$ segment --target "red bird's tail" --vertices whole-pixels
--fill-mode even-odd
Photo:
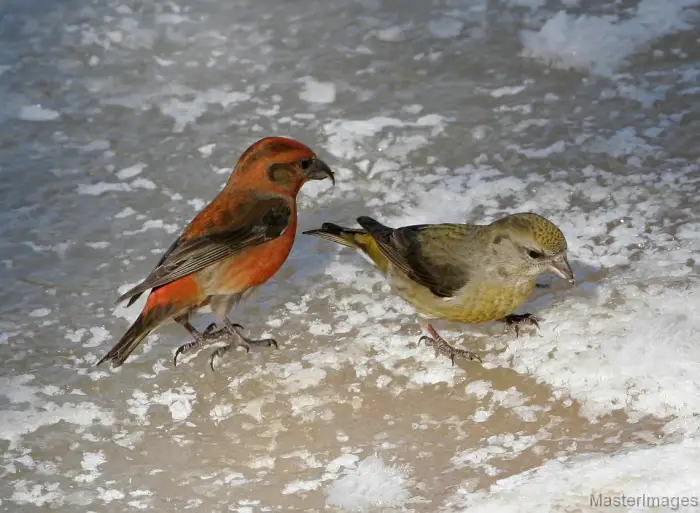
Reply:
[[[128,357],[136,348],[146,336],[158,326],[158,323],[153,322],[152,316],[142,314],[136,320],[119,341],[97,364],[98,366],[106,361],[111,361],[114,368],[121,366]]]

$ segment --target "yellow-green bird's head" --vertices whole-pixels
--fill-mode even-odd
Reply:
[[[564,279],[575,285],[574,274],[567,260],[567,242],[561,230],[550,221],[539,215],[532,213],[517,213],[492,222],[487,228],[487,234],[491,238],[493,257],[508,269],[509,273],[521,276],[535,277],[544,272],[550,272]]]

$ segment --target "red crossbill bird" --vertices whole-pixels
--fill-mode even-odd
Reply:
[[[394,292],[426,316],[468,323],[477,323],[500,320],[517,329],[524,322],[538,327],[538,320],[532,314],[513,314],[525,301],[536,286],[536,277],[545,272],[551,272],[575,285],[573,272],[567,260],[567,243],[563,234],[552,222],[534,213],[518,213],[499,219],[487,225],[463,224],[430,224],[391,228],[369,217],[358,217],[362,229],[345,228],[331,223],[324,223],[321,228],[304,232],[359,250],[366,255],[387,278]],[[431,324],[425,326],[429,334],[419,339],[453,361],[455,356],[481,360],[475,353],[451,346],[435,330]]]
[[[120,366],[148,334],[171,319],[182,325],[195,339],[177,348],[174,358],[174,365],[179,355],[203,344],[225,338],[228,344],[215,350],[209,359],[212,370],[215,358],[238,346],[248,349],[253,345],[278,346],[274,339],[253,340],[243,336],[240,325],[231,323],[228,313],[242,300],[276,273],[287,258],[294,242],[297,223],[296,197],[302,186],[309,180],[335,179],[332,170],[305,145],[292,139],[270,136],[254,143],[242,154],[224,188],[189,224],[165,253],[147,278],[121,296],[117,302],[129,299],[129,306],[150,288],[149,295],[142,312],[120,340],[96,365],[110,360],[114,368]],[[213,314],[225,326],[215,332],[216,324],[199,333],[190,323],[190,315],[203,306],[210,306]]]

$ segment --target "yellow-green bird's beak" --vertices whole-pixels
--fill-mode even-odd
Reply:
[[[551,262],[548,269],[550,272],[563,279],[566,280],[574,286],[576,285],[573,271],[565,255],[561,255],[554,258]]]

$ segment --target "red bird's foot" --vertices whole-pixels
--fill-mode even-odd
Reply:
[[[225,328],[216,329],[217,327],[216,323],[211,323],[202,333],[196,332],[194,329],[190,332],[194,338],[194,340],[178,347],[175,353],[173,361],[175,367],[177,364],[177,359],[179,355],[185,355],[193,349],[200,347],[206,344],[218,341],[225,337],[228,337],[228,330]]]
[[[476,360],[482,363],[482,359],[477,354],[470,351],[457,348],[451,345],[442,337],[441,337],[431,325],[427,325],[426,328],[430,336],[423,336],[419,339],[419,343],[424,342],[426,346],[433,347],[436,357],[440,354],[448,357],[454,366],[454,361],[455,357],[461,357],[472,361]]]
[[[506,326],[506,331],[514,330],[517,338],[519,336],[521,328],[525,326],[534,329],[539,328],[539,319],[532,314],[528,313],[523,314],[511,314],[502,319]]]
[[[225,332],[225,328],[221,328],[217,331],[217,324],[215,323],[211,323],[211,324],[207,326],[207,327],[202,334],[205,338],[207,337],[211,337],[215,335],[217,336],[221,334],[221,332]]]
[[[213,352],[210,358],[210,366],[213,372],[215,371],[214,364],[215,359],[221,357],[227,353],[232,349],[239,347],[244,347],[248,353],[252,346],[265,346],[270,347],[274,346],[278,350],[278,344],[276,340],[272,338],[260,339],[252,339],[245,337],[242,333],[243,328],[240,324],[236,324],[226,321],[226,326],[227,336],[228,336],[234,339],[226,345],[218,348]],[[216,332],[222,331],[223,329]]]

